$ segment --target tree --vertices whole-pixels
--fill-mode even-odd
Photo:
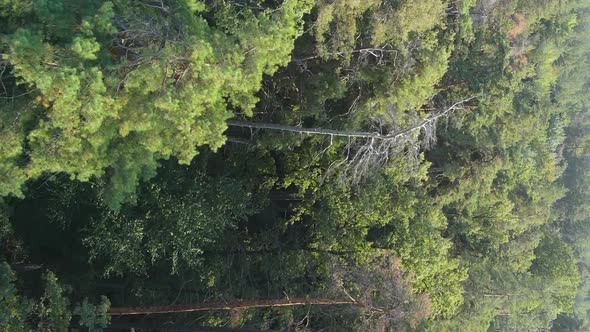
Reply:
[[[0,0],[0,233],[4,257],[20,277],[16,282],[7,272],[4,292],[15,315],[4,317],[30,329],[69,329],[83,321],[95,327],[105,317],[85,299],[108,293],[118,328],[164,327],[172,319],[175,327],[250,327],[262,330],[378,330],[477,331],[549,330],[552,324],[587,326],[584,317],[588,308],[587,182],[588,153],[589,1],[403,0],[206,0],[26,1]],[[42,266],[54,271],[73,291],[46,276],[41,283],[37,277]],[[156,313],[147,319],[127,314]],[[78,310],[67,301],[81,301]]]
[[[180,163],[187,164],[194,156],[198,145],[207,145],[215,150],[224,143],[225,120],[232,117],[232,108],[250,116],[264,74],[271,74],[287,63],[295,37],[301,33],[301,18],[309,9],[308,1],[288,0],[275,10],[258,11],[231,6],[214,13],[216,25],[212,26],[203,18],[205,7],[204,2],[178,0],[160,8],[133,2],[94,2],[87,6],[78,1],[61,0],[21,12],[19,7],[7,7],[5,15],[21,13],[36,24],[26,27],[6,27],[7,35],[1,43],[3,68],[10,70],[12,77],[10,89],[17,90],[7,98],[28,100],[24,103],[5,103],[2,109],[13,109],[3,123],[2,166],[10,177],[3,181],[1,194],[22,195],[22,185],[26,179],[35,179],[46,173],[64,172],[81,181],[108,174],[111,180],[110,205],[115,208],[128,199],[140,180],[154,176],[158,160],[177,156]],[[77,33],[69,33],[71,26],[77,27]]]
[[[105,263],[105,274],[121,275],[125,273],[146,274],[152,267],[164,265],[172,274],[188,268],[195,269],[201,266],[204,252],[220,241],[226,230],[235,228],[239,222],[255,212],[250,203],[251,194],[244,184],[221,177],[210,177],[200,171],[186,172],[186,169],[160,175],[161,182],[143,186],[139,192],[140,200],[138,206],[131,206],[119,211],[104,210],[90,226],[83,241],[90,251],[90,259]]]
[[[410,161],[417,159],[420,145],[429,148],[436,142],[436,127],[439,120],[447,117],[475,97],[471,97],[455,103],[449,107],[421,121],[416,121],[415,125],[406,129],[397,129],[400,127],[393,121],[379,119],[378,132],[341,131],[321,128],[309,128],[267,123],[258,123],[235,120],[228,121],[228,126],[241,127],[253,129],[266,129],[312,135],[321,135],[330,136],[331,144],[335,136],[347,138],[349,143],[344,147],[347,156],[338,164],[344,164],[344,172],[343,177],[348,179],[353,183],[359,182],[388,162],[390,158],[395,158],[405,152]],[[360,144],[355,140],[361,139]]]
[[[45,290],[38,302],[19,294],[14,284],[16,276],[7,263],[3,261],[0,265],[0,303],[3,309],[0,313],[0,329],[8,331],[29,331],[33,330],[63,332],[69,331],[71,327],[75,330],[78,326],[83,327],[88,331],[100,331],[108,325],[110,319],[107,314],[110,304],[106,297],[102,297],[101,302],[97,305],[89,303],[87,299],[74,307],[72,312],[69,301],[65,296],[65,291],[53,273],[47,272],[44,277],[45,283]],[[71,326],[73,315],[77,315],[77,323]]]
[[[109,312],[110,316],[121,316],[155,314],[192,312],[218,310],[243,311],[249,309],[300,306],[314,307],[319,306],[348,306],[360,312],[360,325],[373,330],[383,330],[394,327],[405,328],[400,324],[402,318],[409,316],[408,321],[411,327],[414,327],[429,315],[430,306],[429,299],[425,296],[413,296],[411,288],[412,280],[403,274],[396,259],[385,252],[383,256],[375,257],[371,260],[372,264],[365,267],[361,267],[355,264],[336,264],[333,271],[333,283],[329,292],[336,294],[331,297],[322,297],[308,296],[300,298],[271,299],[249,300],[237,300],[229,302],[221,302],[177,305],[146,307],[111,308]]]

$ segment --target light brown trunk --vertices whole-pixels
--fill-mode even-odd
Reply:
[[[182,313],[202,311],[221,310],[237,310],[255,308],[285,307],[292,306],[319,305],[360,305],[356,302],[351,300],[337,300],[318,298],[313,299],[299,298],[291,299],[255,300],[240,300],[228,302],[212,302],[197,304],[174,305],[143,307],[114,307],[109,310],[109,315],[114,316],[139,315],[152,314]]]

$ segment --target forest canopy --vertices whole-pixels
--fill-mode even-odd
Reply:
[[[590,0],[53,0],[0,0],[0,331],[179,331],[183,330],[378,331],[582,331],[590,330],[590,112]]]

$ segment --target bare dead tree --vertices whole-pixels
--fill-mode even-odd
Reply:
[[[493,12],[497,10],[503,3],[508,3],[511,1],[489,0],[483,0],[478,2],[476,6],[470,10],[470,14],[473,20],[473,22],[476,26],[480,26],[486,23]]]
[[[466,103],[476,98],[470,97],[455,103],[443,110],[437,112],[425,119],[413,118],[414,125],[404,130],[395,120],[395,112],[391,111],[387,118],[377,117],[372,120],[374,131],[369,132],[353,131],[344,131],[322,128],[309,128],[269,123],[263,123],[235,120],[228,120],[227,125],[233,127],[241,127],[253,129],[264,129],[310,135],[321,135],[330,136],[331,140],[335,137],[342,137],[348,139],[344,152],[344,157],[331,165],[328,171],[334,171],[342,168],[341,179],[354,183],[358,183],[373,171],[382,167],[393,157],[404,155],[411,161],[417,161],[421,149],[428,149],[436,143],[436,129],[438,121],[449,116],[455,111],[463,108]]]
[[[413,288],[413,278],[402,271],[400,261],[390,251],[384,251],[379,255],[371,258],[369,262],[362,264],[355,263],[343,264],[337,262],[332,268],[332,274],[331,287],[336,294],[343,293],[352,301],[362,304],[351,308],[357,312],[361,322],[367,331],[386,331],[388,327],[396,331],[404,331],[408,327],[413,328],[432,314],[431,300],[428,296],[421,294],[415,294]]]
[[[321,292],[323,296],[311,295],[307,297],[290,298],[286,293],[286,298],[274,299],[242,300],[207,302],[192,304],[173,305],[142,307],[115,307],[110,309],[108,315],[117,317],[126,316],[156,314],[170,314],[205,311],[225,311],[238,314],[244,310],[258,308],[271,308],[301,306],[314,307],[320,306],[345,307],[338,309],[356,313],[360,323],[372,331],[385,331],[387,327],[394,327],[398,331],[404,330],[403,326],[408,325],[413,328],[421,321],[431,315],[431,306],[430,299],[424,295],[415,294],[412,288],[412,278],[403,272],[399,261],[390,252],[384,251],[379,255],[372,258],[368,264],[362,264],[335,259],[331,263],[332,276],[327,288]]]

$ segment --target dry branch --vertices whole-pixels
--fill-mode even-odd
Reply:
[[[431,125],[441,118],[447,116],[453,111],[457,109],[462,105],[476,97],[471,97],[464,100],[457,102],[447,109],[428,118],[419,124],[401,132],[385,135],[383,135],[378,132],[344,131],[320,128],[305,128],[301,127],[269,123],[264,123],[236,120],[228,120],[227,122],[228,126],[239,127],[244,127],[254,129],[266,129],[291,132],[303,134],[309,134],[335,136],[354,138],[365,138],[383,140],[393,140],[413,132],[422,130]]]
[[[421,149],[428,149],[436,143],[436,127],[438,120],[449,115],[456,110],[462,108],[464,104],[476,97],[471,97],[455,103],[449,107],[404,130],[400,130],[398,125],[393,120],[375,119],[377,130],[373,132],[351,131],[344,131],[322,128],[307,128],[278,124],[231,120],[227,122],[228,126],[255,129],[263,129],[311,135],[324,135],[332,137],[345,137],[349,141],[345,148],[345,157],[331,166],[329,171],[343,167],[341,178],[354,183],[358,183],[373,170],[383,166],[391,157],[403,154],[410,160],[416,160]]]
[[[108,315],[115,316],[140,315],[151,314],[183,313],[190,312],[218,310],[239,310],[255,308],[285,307],[294,306],[319,305],[358,305],[358,303],[348,300],[336,300],[320,298],[311,299],[303,298],[294,298],[290,299],[287,298],[283,299],[259,300],[241,301],[204,303],[198,304],[176,305],[145,307],[127,307],[111,308]]]
[[[373,56],[379,59],[383,58],[385,54],[392,54],[395,56],[397,56],[398,51],[394,49],[390,49],[385,47],[379,48],[366,48],[353,50],[349,51],[335,52],[318,55],[314,55],[300,58],[295,58],[291,60],[294,62],[304,62],[309,60],[313,60],[328,57],[342,57],[353,54],[359,54],[363,55],[368,54]]]

